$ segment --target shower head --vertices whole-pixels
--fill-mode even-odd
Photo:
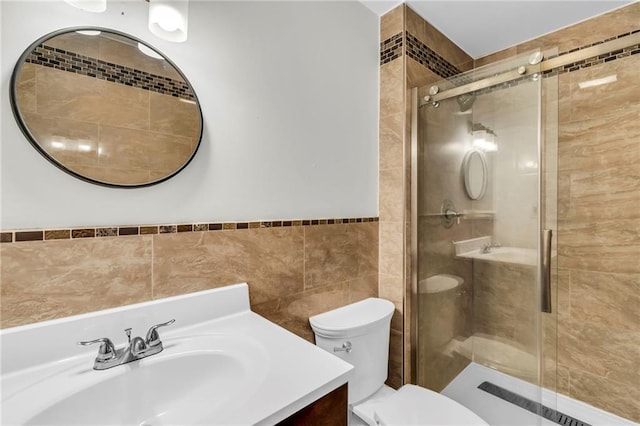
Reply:
[[[470,109],[475,101],[476,97],[476,95],[467,93],[461,95],[457,97],[457,101],[459,105],[460,109],[460,112],[464,112]]]

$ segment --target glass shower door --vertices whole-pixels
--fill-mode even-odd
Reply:
[[[551,246],[555,221],[555,140],[547,128],[553,121],[552,107],[547,101],[553,93],[553,84],[543,80],[530,63],[533,55],[523,55],[418,89],[416,93],[417,136],[414,140],[416,205],[413,214],[415,246],[414,295],[417,299],[416,380],[419,385],[441,392],[466,405],[482,417],[491,408],[485,403],[495,398],[496,408],[507,402],[523,413],[521,419],[484,418],[491,424],[535,424],[543,421],[531,410],[543,410],[541,403],[555,409],[555,317],[546,304],[553,293],[551,284],[553,264]],[[511,403],[527,401],[530,408],[523,408]]]

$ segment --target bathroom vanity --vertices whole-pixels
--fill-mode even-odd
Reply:
[[[3,330],[0,335],[2,362],[0,382],[2,389],[2,424],[119,424],[152,425],[182,424],[293,425],[331,419],[331,424],[347,424],[347,382],[354,367],[261,317],[250,310],[247,284],[237,284],[222,288]],[[78,342],[108,337],[120,354],[128,348],[124,329],[132,328],[131,336],[143,335],[152,326],[175,318],[175,323],[156,331],[164,346],[161,352],[107,369],[95,370],[96,358],[105,357],[103,345],[78,346]]]

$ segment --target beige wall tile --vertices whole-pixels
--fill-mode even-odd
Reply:
[[[442,80],[442,78],[426,67],[411,58],[406,58],[407,80],[407,87],[409,88],[420,87],[438,82]],[[408,94],[407,101],[410,102],[410,94]]]
[[[142,129],[149,129],[149,91],[130,87],[68,72],[40,66],[37,69],[37,103],[38,113],[50,117],[58,117],[131,128]]]
[[[201,125],[200,114],[198,107],[194,102],[188,101],[169,95],[153,92],[149,92],[150,98],[150,132],[159,133],[187,138],[197,141],[199,134]]]
[[[402,230],[403,224],[395,222],[379,222],[380,239],[379,256],[379,271],[381,275],[383,274],[398,277],[403,277],[403,239]]]
[[[192,139],[178,136],[153,133],[148,131],[124,128],[107,125],[101,125],[99,143],[100,150],[99,157],[100,164],[112,167],[153,170],[168,174],[177,170],[190,158],[193,150],[192,145]]]
[[[517,46],[518,53],[524,53],[537,48],[547,49],[557,47],[558,52],[564,52],[615,36],[628,32],[636,30],[640,21],[640,6],[637,2],[630,5],[559,30],[530,41],[521,44]]]
[[[614,216],[624,219],[631,219],[640,217],[640,211],[634,207],[640,202],[640,184],[636,177],[639,163],[629,165],[621,164],[613,167],[576,170],[570,172],[570,184],[571,196],[568,207],[567,215],[562,220],[596,220],[608,218]],[[636,143],[637,147],[640,151],[640,143]],[[621,140],[620,145],[625,145]],[[633,157],[634,153],[628,156]]]
[[[558,348],[558,363],[566,366],[571,370],[581,370],[610,380],[633,385],[640,382],[640,352],[639,348],[640,336],[640,331],[630,331],[622,329],[613,329],[604,324],[599,324],[595,321],[585,321],[574,319],[569,319],[560,322],[558,332],[560,344]]]
[[[377,271],[378,257],[378,223],[370,222],[369,223],[341,224],[304,227],[304,280],[304,288],[309,289],[321,286],[340,283],[362,277],[369,276]]]
[[[557,392],[561,393],[565,395],[570,395],[570,374],[569,369],[563,366],[558,365],[556,378],[557,382]]]
[[[640,422],[640,389],[636,383],[631,385],[617,382],[608,378],[600,377],[584,371],[571,369],[569,383],[570,390],[569,395],[574,398],[585,402],[599,408],[609,411],[636,422]]]
[[[575,121],[601,117],[606,114],[624,113],[633,107],[637,108],[640,97],[640,75],[637,71],[640,66],[640,59],[636,55],[624,58],[570,73],[571,79],[571,120]],[[617,80],[611,83],[580,89],[579,83],[595,79],[607,77],[615,74]]]
[[[148,182],[155,180],[148,169],[117,168],[108,166],[92,165],[78,165],[68,168],[82,176],[89,177],[94,180],[101,182],[116,184],[127,184]]]
[[[108,238],[66,241],[29,242],[9,244],[0,246],[2,286],[2,327],[16,326],[130,304],[151,299],[151,237]]]
[[[380,18],[380,23],[381,27],[380,34],[380,42],[384,41],[393,36],[404,31],[404,14],[405,10],[404,5],[400,5],[388,12]]]
[[[572,270],[571,275],[571,318],[576,321],[593,323],[619,331],[623,330],[634,331],[640,334],[640,274],[610,274],[591,271]],[[640,352],[640,340],[636,340],[636,352]]]
[[[637,165],[640,160],[640,141],[635,137],[640,131],[640,103],[613,114],[609,114],[606,108],[600,110],[601,114],[591,119],[562,123],[559,129],[559,151],[560,161],[559,166],[560,170],[581,171],[588,171],[606,169],[623,166],[630,166]]]
[[[409,33],[416,37],[421,41],[426,42],[426,34],[425,25],[426,23],[424,19],[405,4],[405,30]]]
[[[273,320],[289,330],[310,341],[314,342],[313,333],[308,321],[309,317],[329,311],[343,306],[347,304],[349,299],[349,283],[343,283],[341,284],[334,284],[306,291],[302,293],[287,295],[281,299],[279,309]]]
[[[403,134],[404,129],[403,124],[404,114],[400,114],[388,115],[380,119],[379,142],[379,170],[398,168],[402,167],[404,163]]]
[[[564,122],[565,123],[571,121],[571,77],[570,73],[566,73],[558,76],[558,123],[560,128]]]
[[[557,299],[554,310],[560,316],[568,317],[571,313],[571,300],[570,296],[571,286],[571,271],[567,269],[557,268],[556,275],[557,273],[557,291],[553,294]]]
[[[470,56],[438,30],[427,21],[424,21],[424,38],[420,40],[453,65],[460,69],[460,65],[467,64],[472,58]]]
[[[404,288],[403,283],[403,278],[400,276],[394,276],[383,274],[379,274],[379,297],[390,301],[395,304],[395,309],[391,323],[391,329],[398,331],[403,331],[403,292]]]
[[[133,43],[128,39],[123,42],[116,36],[100,37],[100,48],[99,59],[118,64],[131,68],[140,70],[152,74],[166,77],[180,81],[184,80],[169,62],[151,57],[143,53],[137,48],[137,44]]]
[[[47,45],[61,49],[77,53],[81,55],[94,58],[98,58],[100,53],[100,39],[103,37],[88,36],[76,33],[75,31],[72,32],[61,34],[47,41]]]
[[[389,368],[386,384],[396,389],[403,385],[403,333],[392,329],[390,336]]]
[[[405,193],[404,168],[394,168],[392,169],[381,169],[379,172],[379,213],[380,221],[384,221],[399,222],[404,220],[404,198]]]
[[[507,48],[476,59],[474,61],[474,67],[477,68],[494,63],[495,62],[507,59],[517,54],[517,48],[514,46]]]
[[[303,231],[301,227],[239,230],[226,232],[207,232],[154,235],[154,282],[153,295],[154,299],[214,288],[240,282],[248,282],[252,304],[258,304],[288,295],[303,292]]]
[[[341,283],[339,284],[333,284],[299,293],[295,293],[289,294],[281,298],[280,311],[286,314],[288,318],[297,319],[308,322],[308,318],[343,306],[348,304],[349,296],[349,283]]]
[[[462,64],[468,63],[472,58],[465,52],[427,21],[426,21],[416,13],[408,6],[405,5],[406,9],[405,15],[406,17],[406,30],[453,65],[457,67]]]
[[[29,63],[24,63],[18,75],[16,89],[16,101],[21,113],[28,112],[36,112],[36,65]]]
[[[50,117],[34,113],[24,113],[23,116],[28,128],[40,147],[56,160],[75,172],[77,166],[98,165],[98,154],[99,124],[57,117]]]
[[[404,61],[400,58],[380,66],[380,119],[390,115],[404,114],[404,96],[405,92],[404,87]]]
[[[379,297],[378,290],[378,275],[376,271],[373,274],[367,275],[348,281],[349,291],[349,303],[354,303],[369,298],[375,298]]]
[[[637,219],[604,219],[596,221],[589,219],[577,219],[569,221],[560,221],[558,236],[559,266],[565,268],[617,273],[640,273],[640,264],[638,260],[640,256],[640,224]]]

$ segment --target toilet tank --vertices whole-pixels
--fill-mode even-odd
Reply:
[[[388,369],[390,323],[395,307],[390,301],[377,298],[370,298],[325,313],[314,316],[309,319],[312,328],[315,334],[316,345],[348,362],[354,366],[354,373],[349,383],[349,404],[355,404],[376,392],[386,381]]]

